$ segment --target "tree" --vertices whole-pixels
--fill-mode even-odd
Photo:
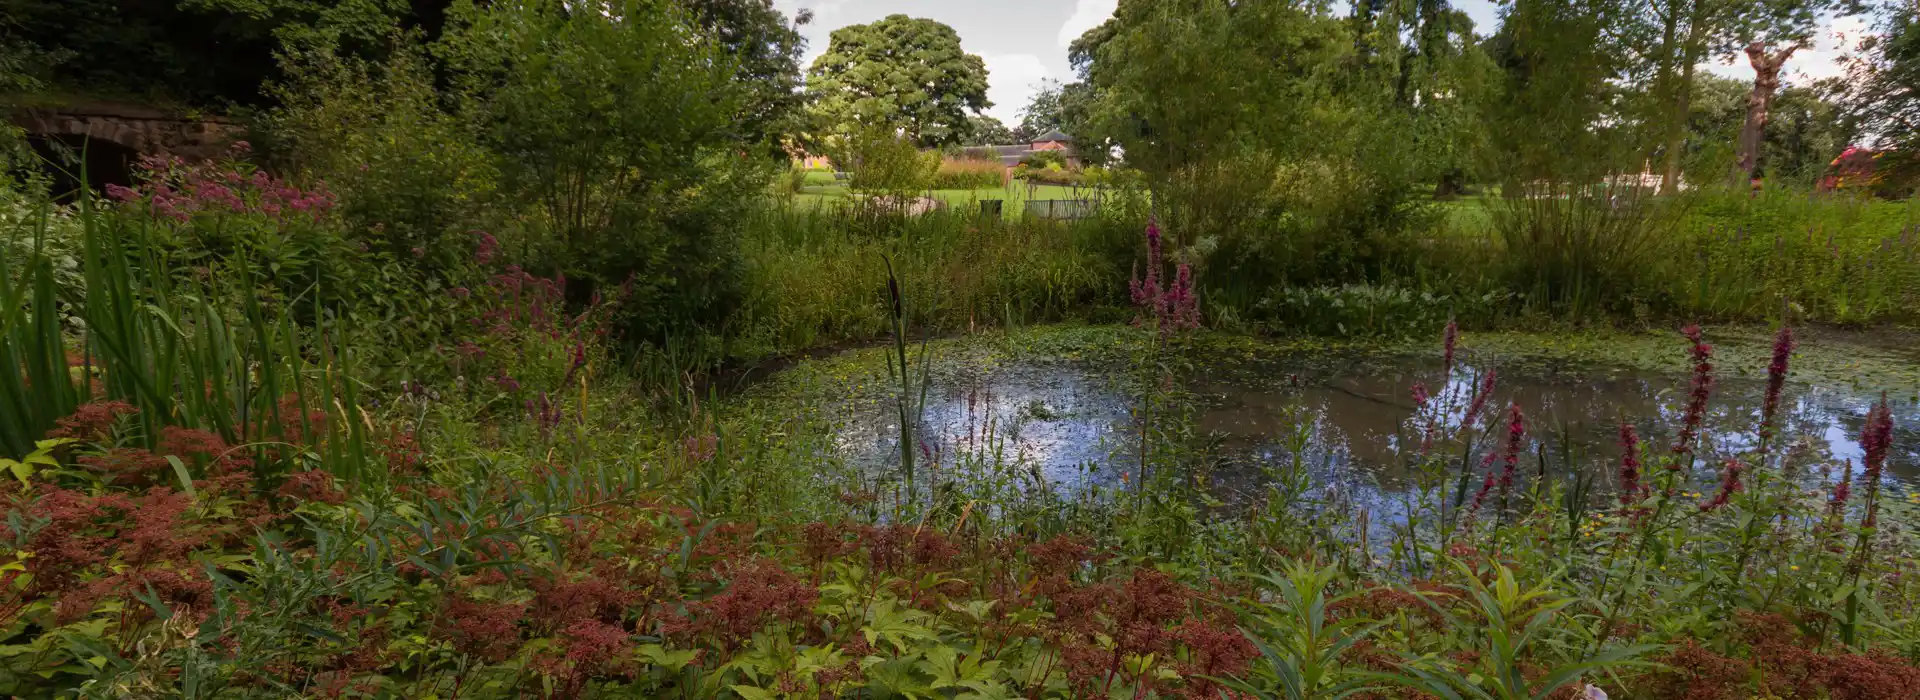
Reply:
[[[1622,47],[1609,36],[1613,7],[1610,0],[1517,0],[1505,9],[1499,31],[1487,41],[1487,50],[1505,74],[1497,98],[1491,101],[1491,168],[1500,174],[1509,196],[1522,194],[1525,184],[1542,180],[1561,182],[1591,182],[1624,163],[1623,148],[1637,148],[1623,133],[1633,124],[1621,114],[1620,78],[1625,72]]]
[[[1909,0],[1891,0],[1883,10],[1878,34],[1862,42],[1859,57],[1849,64],[1846,77],[1828,88],[1845,110],[1846,118],[1871,139],[1871,145],[1884,152],[1877,160],[1883,193],[1900,195],[1912,191],[1912,183],[1920,182],[1920,6]]]
[[[530,213],[532,261],[536,267],[566,274],[570,302],[585,303],[600,288],[618,285],[632,294],[626,307],[638,313],[627,330],[646,339],[717,319],[733,306],[738,270],[739,203],[761,193],[768,168],[764,160],[745,157],[741,107],[752,99],[724,48],[693,25],[683,9],[668,0],[606,0],[583,12],[570,0],[492,0],[484,6],[461,5],[438,48],[461,91],[462,111],[494,158],[503,195]]]
[[[1764,130],[1765,112],[1778,83],[1779,66],[1794,49],[1769,50],[1768,46],[1797,47],[1810,38],[1818,14],[1833,6],[1832,0],[1651,0],[1647,3],[1624,6],[1638,11],[1631,21],[1613,29],[1623,38],[1631,54],[1639,58],[1638,75],[1650,78],[1652,88],[1649,121],[1663,126],[1657,150],[1662,157],[1665,190],[1679,185],[1685,148],[1686,126],[1697,65],[1758,45],[1754,59],[1758,80],[1749,101],[1750,131],[1757,135]],[[1751,159],[1756,152],[1737,155],[1737,163]]]
[[[972,146],[1003,145],[1017,142],[1019,137],[1001,121],[993,117],[982,115],[969,118],[969,135],[965,143]]]
[[[394,28],[436,28],[449,0],[0,0],[1,43],[20,46],[38,59],[32,68],[36,78],[64,91],[196,106],[257,105],[263,102],[262,84],[282,77],[274,58],[282,49],[335,51],[368,59],[382,56]]]
[[[797,28],[811,22],[811,11],[801,10],[791,22],[768,0],[679,0],[688,8],[694,24],[704,30],[736,63],[736,72],[746,92],[739,120],[745,139],[763,144],[770,155],[786,157],[779,141],[781,137],[801,131],[805,99],[800,87],[800,59],[806,48],[806,41]]]
[[[1020,138],[1029,139],[1053,130],[1065,130],[1066,124],[1062,114],[1062,99],[1063,85],[1058,81],[1049,80],[1041,86],[1021,112],[1021,119],[1016,132]]]
[[[987,73],[982,58],[962,51],[958,34],[950,27],[937,21],[894,15],[871,24],[846,26],[833,32],[827,52],[815,60],[808,73],[807,88],[819,126],[828,134],[847,135],[872,127],[892,128],[924,148],[958,143],[967,137],[970,116],[993,105],[986,97]]]

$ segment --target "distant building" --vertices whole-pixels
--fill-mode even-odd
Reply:
[[[1058,130],[1053,130],[1034,138],[1023,144],[977,146],[962,148],[963,157],[980,160],[996,160],[1011,173],[1012,169],[1035,153],[1043,151],[1060,151],[1070,167],[1078,168],[1081,163],[1070,136]]]

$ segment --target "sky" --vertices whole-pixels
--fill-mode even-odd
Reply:
[[[933,19],[952,26],[961,37],[963,50],[981,56],[990,72],[988,98],[994,105],[985,112],[1011,126],[1017,124],[1020,111],[1045,80],[1069,81],[1074,77],[1067,60],[1067,48],[1073,40],[1111,16],[1119,0],[773,0],[776,7],[790,16],[802,8],[814,11],[813,23],[801,29],[810,42],[802,67],[826,51],[834,28],[872,22],[893,14]],[[1868,27],[1859,17],[1824,23],[1812,48],[1799,51],[1789,61],[1784,77],[1787,86],[1841,74],[1838,58]],[[1491,33],[1497,25],[1497,8],[1491,0],[1456,0],[1454,4],[1468,13],[1481,34]],[[1737,79],[1751,80],[1754,74],[1742,56],[1738,62],[1717,61],[1707,64],[1708,70]]]

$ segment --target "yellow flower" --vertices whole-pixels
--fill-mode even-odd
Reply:
[[[1789,570],[1797,571],[1801,568],[1800,567],[1796,565],[1791,565]]]

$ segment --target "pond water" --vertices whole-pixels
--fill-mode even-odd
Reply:
[[[1456,422],[1472,386],[1495,362],[1462,363],[1449,379],[1439,359],[1419,356],[1346,358],[1321,355],[1262,360],[1212,367],[1181,379],[1195,448],[1191,461],[1205,466],[1215,493],[1230,502],[1264,488],[1273,467],[1300,458],[1317,490],[1338,489],[1356,503],[1392,504],[1412,486],[1408,465],[1426,422]],[[1112,374],[1070,362],[1010,362],[985,369],[950,373],[932,384],[918,438],[920,451],[945,466],[998,464],[1041,475],[1049,487],[1069,491],[1093,484],[1116,486],[1135,468],[1138,437],[1132,413],[1137,401]],[[1526,415],[1530,442],[1520,470],[1532,475],[1543,467],[1556,478],[1576,469],[1596,475],[1599,493],[1608,490],[1619,455],[1618,426],[1624,416],[1651,447],[1670,445],[1687,400],[1688,376],[1677,372],[1649,372],[1591,363],[1502,363],[1487,411],[1504,419],[1507,403],[1517,403]],[[1783,439],[1790,461],[1815,477],[1863,456],[1857,436],[1877,392],[1847,386],[1790,383],[1782,400]],[[844,459],[876,471],[898,465],[896,413],[889,401],[835,407],[835,444]],[[1729,456],[1753,449],[1765,384],[1755,377],[1717,380],[1703,431],[1712,452]],[[1897,482],[1920,481],[1920,409],[1911,394],[1891,397],[1896,426],[1887,479]],[[1410,386],[1423,382],[1433,393],[1427,413],[1417,417]],[[1709,488],[1713,463],[1703,455],[1696,489]]]

